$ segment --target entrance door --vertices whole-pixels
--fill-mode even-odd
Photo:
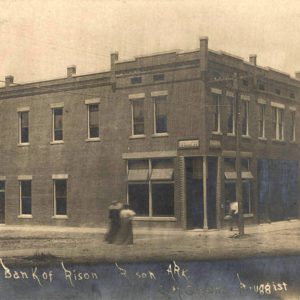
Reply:
[[[5,222],[5,183],[4,181],[0,181],[0,224],[4,224]]]
[[[195,158],[186,158],[186,182],[187,204],[187,225],[188,229],[203,228],[203,190],[202,167],[202,160],[199,156]]]
[[[206,213],[207,219],[207,224],[209,229],[216,228],[216,167],[217,159],[213,158],[207,158],[207,176],[206,187],[207,195],[206,199],[207,207],[206,212],[204,212],[203,175],[203,157],[193,157],[185,159],[186,171],[186,190],[187,212],[187,228],[189,229],[204,228],[204,213]]]

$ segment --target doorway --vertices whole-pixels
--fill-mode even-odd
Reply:
[[[217,173],[217,158],[213,157],[207,157],[206,162],[207,169],[206,172],[206,212],[204,209],[205,205],[204,205],[203,166],[203,157],[189,157],[185,158],[186,176],[186,185],[187,217],[187,229],[201,229],[205,228],[205,218],[206,216],[208,229],[212,229],[216,228],[216,195]]]

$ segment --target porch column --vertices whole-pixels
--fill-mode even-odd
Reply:
[[[204,214],[203,223],[203,229],[208,229],[207,211],[207,158],[205,155],[203,158],[203,210]]]

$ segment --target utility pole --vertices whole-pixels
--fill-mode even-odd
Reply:
[[[240,108],[240,104],[239,97],[240,99],[239,90],[239,76],[236,72],[234,75],[233,85],[235,92],[235,104],[236,110],[235,108],[236,124],[236,172],[237,176],[236,187],[236,200],[238,203],[238,224],[239,236],[245,235],[244,234],[244,229],[243,206],[242,188],[241,167],[241,151],[240,147],[241,141],[241,131]]]

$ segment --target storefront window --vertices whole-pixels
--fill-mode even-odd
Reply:
[[[128,160],[128,201],[131,207],[136,213],[137,216],[161,217],[168,216],[174,216],[174,183],[173,178],[174,174],[173,163],[173,159],[152,159],[148,160]]]

